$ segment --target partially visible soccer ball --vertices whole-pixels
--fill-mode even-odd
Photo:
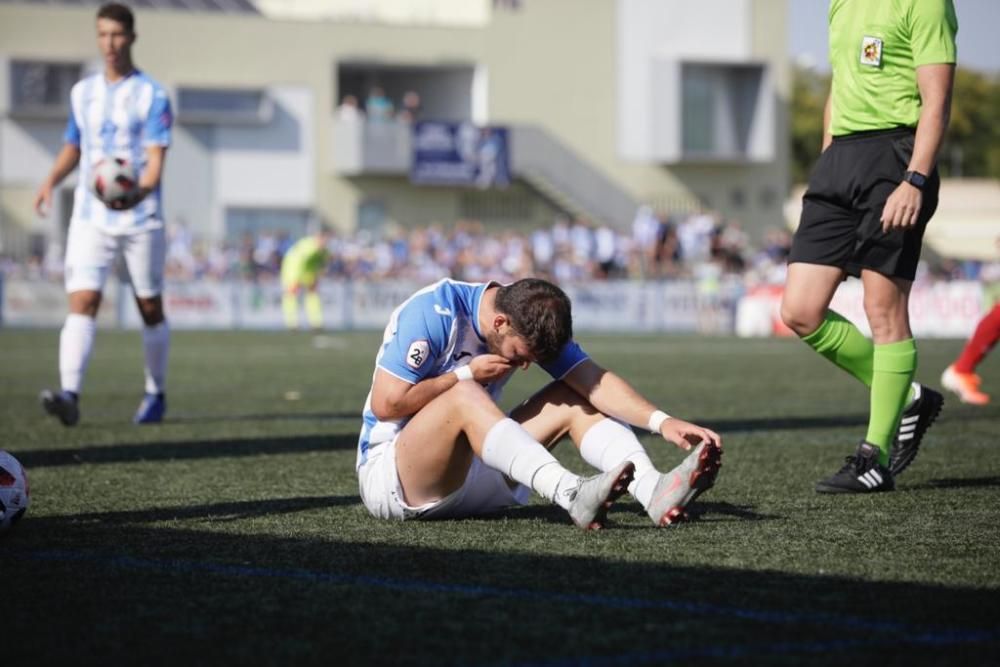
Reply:
[[[30,503],[30,489],[26,473],[18,461],[6,451],[0,450],[0,533],[5,532],[24,515]]]
[[[97,162],[92,173],[91,188],[95,195],[104,203],[109,206],[113,203],[123,199],[137,187],[137,176],[135,168],[129,161],[122,158],[104,158]]]

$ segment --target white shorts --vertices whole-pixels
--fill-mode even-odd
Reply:
[[[405,520],[410,519],[447,519],[479,516],[495,512],[514,505],[525,505],[530,497],[530,489],[518,483],[512,490],[504,474],[486,465],[479,457],[474,457],[465,481],[462,487],[445,498],[419,506],[410,506],[404,499],[396,468],[395,440],[378,445],[369,450],[367,460],[358,471],[360,495],[363,503],[370,513],[377,518]]]
[[[151,298],[162,293],[166,250],[165,233],[162,226],[130,234],[115,235],[104,232],[94,224],[84,220],[72,219],[69,228],[65,261],[65,288],[68,293],[84,290],[101,291],[114,264],[116,255],[120,252],[124,259],[129,278],[136,296],[142,298]]]

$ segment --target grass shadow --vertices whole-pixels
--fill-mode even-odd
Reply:
[[[360,504],[360,496],[318,496],[215,503],[196,505],[163,507],[123,511],[89,513],[84,515],[45,516],[33,520],[43,529],[48,523],[57,526],[68,521],[76,523],[117,524],[149,523],[163,521],[197,519],[206,519],[214,521],[232,521],[241,519],[299,512]]]
[[[169,509],[112,515],[88,525],[71,516],[24,521],[0,552],[0,567],[5,575],[5,596],[28,603],[31,613],[11,614],[5,621],[5,661],[63,665],[91,655],[111,664],[167,665],[192,661],[203,664],[411,664],[656,664],[678,655],[697,662],[736,658],[753,663],[777,656],[791,663],[830,664],[995,664],[1000,657],[1000,597],[992,590],[704,566],[679,566],[617,558],[600,548],[611,536],[579,533],[567,526],[561,539],[590,541],[599,555],[582,557],[504,550],[390,544],[377,538],[397,529],[373,522],[370,541],[338,540],[335,524],[325,538],[134,525],[164,516]],[[337,497],[288,499],[260,509],[275,512],[315,509],[352,500]],[[206,507],[187,518],[209,516],[219,507]]]
[[[86,464],[126,463],[144,461],[184,460],[266,455],[293,454],[311,452],[354,449],[357,445],[356,435],[335,434],[327,436],[280,436],[256,438],[240,438],[200,441],[155,442],[151,443],[26,450],[17,452],[17,457],[25,468],[53,467]]]
[[[234,414],[212,415],[195,414],[189,415],[172,413],[168,418],[168,422],[185,424],[259,421],[271,422],[284,421],[330,421],[349,420],[360,424],[362,414],[358,411],[350,412],[304,412]]]

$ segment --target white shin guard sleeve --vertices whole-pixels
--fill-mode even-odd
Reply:
[[[163,321],[156,325],[144,327],[143,332],[143,342],[145,361],[145,393],[163,393],[165,389],[166,372],[169,353],[170,334],[167,322]]]
[[[59,359],[59,365],[61,385],[62,390],[76,393],[80,393],[83,379],[91,354],[94,342],[96,330],[96,322],[93,317],[75,313],[69,313],[60,334]]]
[[[570,488],[577,483],[579,478],[565,469],[545,447],[532,438],[530,434],[515,420],[504,417],[487,432],[482,449],[482,459],[489,466],[502,472],[519,483],[523,484],[549,500],[567,508],[568,500],[567,494],[559,493],[560,489]]]
[[[645,450],[632,429],[621,422],[611,418],[606,418],[588,429],[581,440],[580,447],[581,456],[589,464],[602,471],[606,472],[627,459],[635,464],[635,473],[633,482],[629,486],[629,491],[641,504],[646,505],[651,497],[659,475]]]

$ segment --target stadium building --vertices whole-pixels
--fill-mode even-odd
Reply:
[[[708,207],[741,221],[754,238],[782,220],[782,205],[788,188],[787,109],[790,76],[785,44],[787,4],[784,0],[403,0],[137,0],[136,62],[170,90],[177,121],[164,179],[167,220],[213,242],[264,229],[300,234],[314,220],[326,220],[347,231],[478,219],[489,225],[528,227],[548,223],[560,212],[625,229],[642,203],[669,212]],[[63,184],[52,218],[36,220],[32,199],[61,145],[71,84],[98,66],[93,25],[96,1],[0,2],[0,252],[15,257],[38,253],[61,236],[70,215],[73,176]],[[440,182],[414,184],[410,168],[417,147],[434,147],[444,127],[456,141],[482,127],[495,127],[493,151],[505,157],[498,179],[462,182],[467,173],[448,171]],[[361,117],[349,103],[352,96],[363,111],[377,88],[385,94]],[[420,121],[446,121],[420,135]]]

